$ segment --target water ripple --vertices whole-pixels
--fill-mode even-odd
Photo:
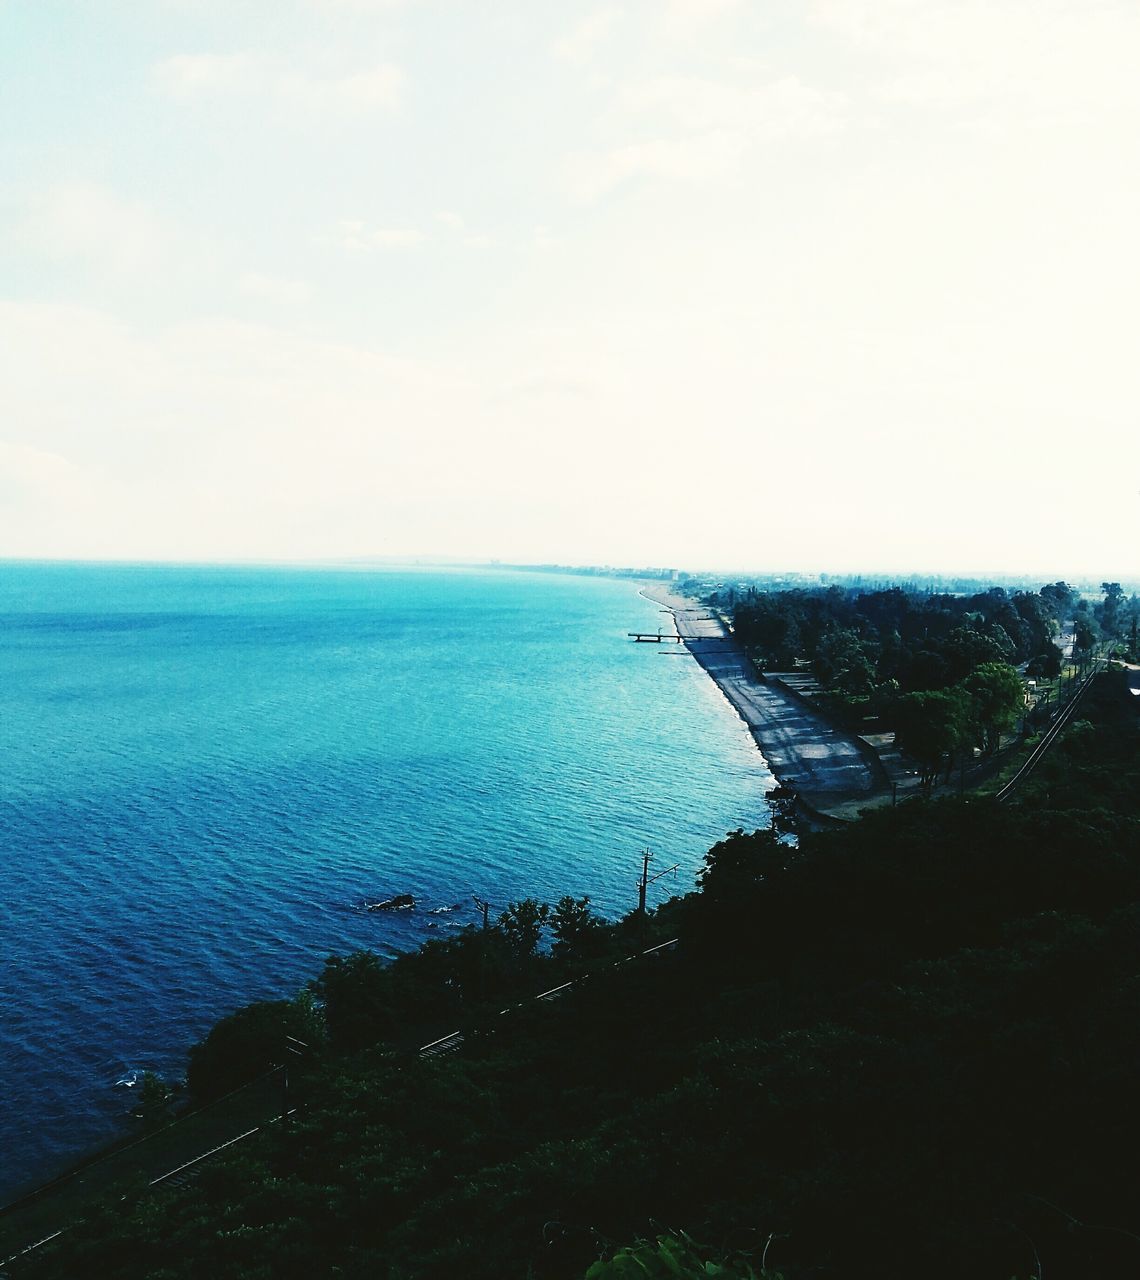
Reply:
[[[769,776],[742,725],[694,665],[661,662],[625,640],[626,630],[656,627],[658,612],[627,583],[585,578],[485,573],[359,573],[41,565],[0,565],[0,846],[5,852],[5,891],[0,897],[0,1082],[7,1104],[0,1121],[0,1200],[128,1124],[129,1091],[114,1082],[144,1068],[179,1075],[189,1046],[217,1017],[250,999],[288,996],[316,972],[331,951],[408,949],[439,930],[474,922],[473,890],[500,905],[524,895],[588,894],[611,915],[632,908],[638,850],[647,843],[683,866],[676,888],[687,888],[706,848],[729,828],[765,824]],[[360,903],[411,891],[421,905],[400,918],[360,910]]]

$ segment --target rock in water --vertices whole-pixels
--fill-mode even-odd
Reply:
[[[391,898],[372,904],[366,904],[366,909],[370,911],[387,910],[404,910],[414,908],[416,899],[410,894],[398,894]]]

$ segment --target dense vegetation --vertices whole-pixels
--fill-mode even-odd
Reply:
[[[1062,658],[1055,640],[1064,621],[1073,622],[1074,658],[1083,667],[1097,648],[1118,649],[1123,657],[1136,651],[1140,598],[1126,597],[1119,583],[1103,583],[1104,600],[1094,604],[1061,581],[1034,592],[991,587],[968,595],[932,593],[894,587],[868,591],[842,587],[769,591],[721,589],[715,600],[731,610],[736,635],[761,670],[784,671],[808,667],[820,685],[819,705],[848,728],[895,731],[897,743],[916,760],[926,785],[976,751],[989,755],[1024,712],[1024,688],[1017,670],[1031,678],[1057,676]]]
[[[806,658],[824,688],[855,698],[884,689],[906,693],[945,689],[968,677],[980,665],[993,662],[1030,665],[1030,674],[1055,675],[1060,663],[1054,640],[1062,621],[1074,620],[1076,656],[1081,657],[1105,640],[1119,643],[1122,657],[1135,646],[1140,597],[1127,597],[1118,583],[1103,583],[1104,600],[1095,604],[1058,581],[1035,592],[994,587],[969,595],[934,594],[895,587],[871,591],[837,587],[764,592],[731,590],[721,601],[731,609],[738,637],[764,669],[787,670]]]
[[[206,1096],[280,1058],[284,1033],[311,1046],[293,1077],[303,1108],[288,1126],[237,1148],[183,1189],[111,1203],[12,1275],[150,1277],[556,1277],[724,1274],[799,1277],[1122,1277],[1140,1268],[1135,1212],[1140,1199],[1140,1117],[1133,1100],[1140,1046],[1140,702],[1113,672],[1099,678],[1062,746],[1044,763],[1021,804],[922,799],[790,846],[768,833],[733,833],[709,852],[697,892],[615,925],[600,923],[583,900],[513,904],[498,922],[384,966],[368,954],[332,958],[309,994],[227,1019],[194,1054],[190,1084]],[[460,1053],[424,1061],[407,1048],[457,1025],[467,1032]],[[512,1000],[581,973],[593,974],[559,997],[498,1013]],[[675,936],[676,948],[615,966],[614,959]]]

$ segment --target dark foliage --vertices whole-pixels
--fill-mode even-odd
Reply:
[[[186,1084],[195,1101],[208,1102],[245,1084],[282,1062],[287,1036],[291,1035],[309,1042],[321,1034],[310,1005],[302,1000],[258,1002],[244,1007],[219,1021],[204,1040],[191,1049]]]
[[[244,1146],[181,1191],[113,1203],[19,1270],[31,1276],[201,1277],[580,1277],[596,1259],[619,1256],[612,1274],[624,1274],[631,1241],[687,1232],[733,1260],[731,1274],[776,1267],[785,1277],[1117,1278],[1140,1270],[1136,1217],[1140,1120],[1133,1098],[1140,1048],[1140,763],[1136,700],[1112,675],[1099,680],[1064,744],[1040,770],[1027,802],[917,801],[788,847],[768,833],[733,833],[708,853],[698,892],[668,904],[650,919],[648,940],[679,935],[678,948],[624,963],[644,922],[588,923],[588,904],[564,899],[548,919],[565,952],[549,957],[495,927],[381,967],[364,956],[331,961],[319,982],[332,1042],[293,1129]],[[408,1022],[427,1008],[466,1017],[464,1050],[452,1058],[422,1060],[398,1050]],[[500,1012],[503,992],[547,986],[609,948],[574,988],[557,999]],[[646,1265],[669,1267],[684,1251],[658,1245],[641,1250]]]

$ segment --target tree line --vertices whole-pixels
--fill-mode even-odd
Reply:
[[[993,587],[967,595],[923,592],[896,587],[870,591],[835,587],[760,592],[754,588],[712,593],[712,604],[729,606],[735,634],[761,671],[810,670],[820,684],[820,706],[850,730],[894,731],[899,745],[917,760],[926,786],[977,750],[990,755],[1024,710],[1025,687],[1018,670],[1027,678],[1056,677],[1063,660],[1057,641],[1063,623],[1074,623],[1074,658],[1082,663],[1107,639],[1120,647],[1122,657],[1135,650],[1140,597],[1127,598],[1119,583],[1103,583],[1104,601],[1089,602],[1061,580],[1034,592]]]

